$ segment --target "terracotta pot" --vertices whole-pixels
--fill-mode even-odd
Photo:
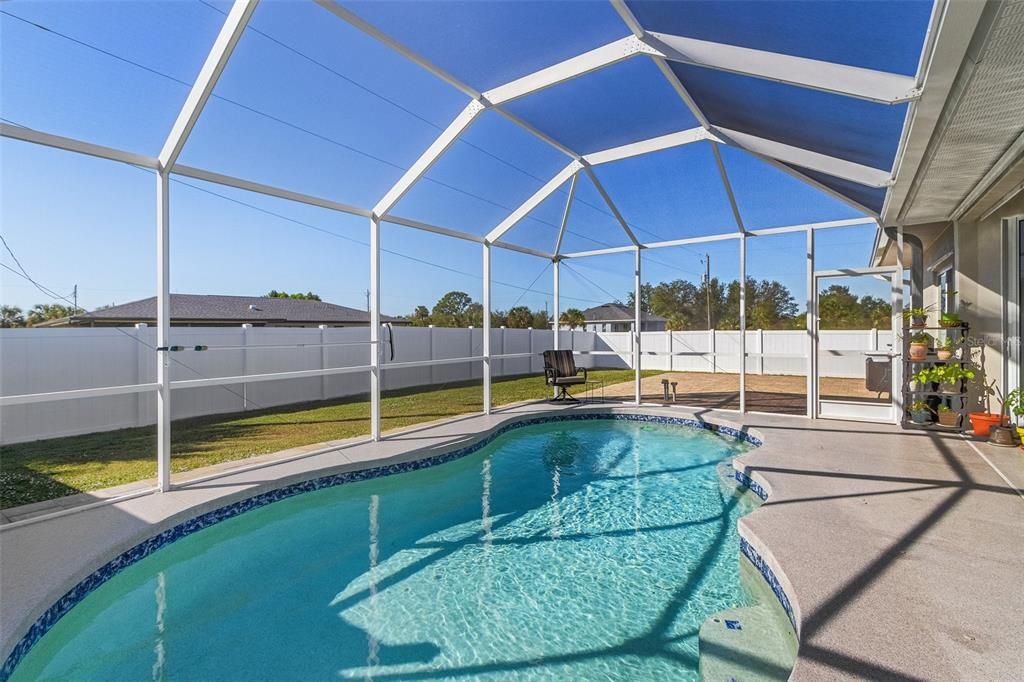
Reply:
[[[954,351],[950,350],[938,349],[936,352],[938,360],[942,361],[946,361],[950,360],[953,356]]]
[[[977,436],[988,436],[992,426],[998,425],[1002,422],[1004,424],[1008,423],[1008,418],[1003,417],[1001,421],[999,414],[983,412],[974,412],[969,414],[973,432]]]
[[[958,425],[959,413],[950,410],[944,411],[940,410],[938,413],[938,420],[941,425],[945,426],[954,427]]]
[[[909,351],[911,360],[925,360],[927,357],[929,347],[927,343],[911,343]]]

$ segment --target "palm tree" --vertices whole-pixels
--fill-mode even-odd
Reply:
[[[559,325],[567,326],[572,330],[578,327],[584,326],[586,321],[583,313],[581,310],[574,308],[569,308],[562,313],[559,319]]]
[[[0,328],[25,327],[25,321],[22,309],[16,306],[0,305]]]
[[[29,312],[27,318],[27,325],[32,326],[48,320],[59,319],[69,317],[75,313],[72,307],[59,304],[36,304]]]

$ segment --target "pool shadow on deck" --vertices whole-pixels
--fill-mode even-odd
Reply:
[[[891,568],[971,494],[1019,495],[1018,491],[1009,487],[980,483],[969,472],[950,447],[951,436],[935,433],[910,432],[892,434],[897,436],[926,439],[933,446],[953,475],[951,479],[815,470],[747,464],[748,473],[763,472],[772,476],[825,477],[852,481],[903,484],[909,486],[888,490],[871,490],[834,495],[822,495],[765,502],[765,508],[796,504],[805,504],[847,498],[894,496],[931,491],[951,491],[884,550],[873,557],[855,574],[839,584],[831,594],[803,616],[798,657],[833,670],[837,674],[851,674],[859,677],[900,681],[916,681],[924,679],[913,674],[868,660],[867,656],[854,655],[815,643],[815,638],[864,593],[871,589]],[[830,429],[838,433],[849,433],[842,429]],[[922,504],[918,497],[914,504]]]

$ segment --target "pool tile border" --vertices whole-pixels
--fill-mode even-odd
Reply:
[[[92,592],[118,573],[161,548],[186,536],[243,513],[296,495],[350,483],[428,468],[453,461],[475,453],[509,431],[528,426],[567,421],[614,420],[684,426],[706,430],[757,446],[763,445],[760,439],[740,429],[690,418],[611,412],[587,412],[572,414],[557,414],[516,420],[503,425],[472,444],[430,457],[354,471],[324,476],[288,485],[241,500],[199,515],[145,540],[119,555],[83,579],[42,614],[33,624],[7,657],[0,671],[0,682],[7,682],[18,665],[38,641],[65,615]]]

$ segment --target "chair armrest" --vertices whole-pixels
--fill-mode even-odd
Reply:
[[[551,368],[544,368],[544,374],[546,383],[551,384],[555,380],[556,376],[555,370]]]
[[[587,378],[587,369],[585,368],[578,368],[576,373],[578,376],[581,372],[583,376],[583,377],[586,382]]]

